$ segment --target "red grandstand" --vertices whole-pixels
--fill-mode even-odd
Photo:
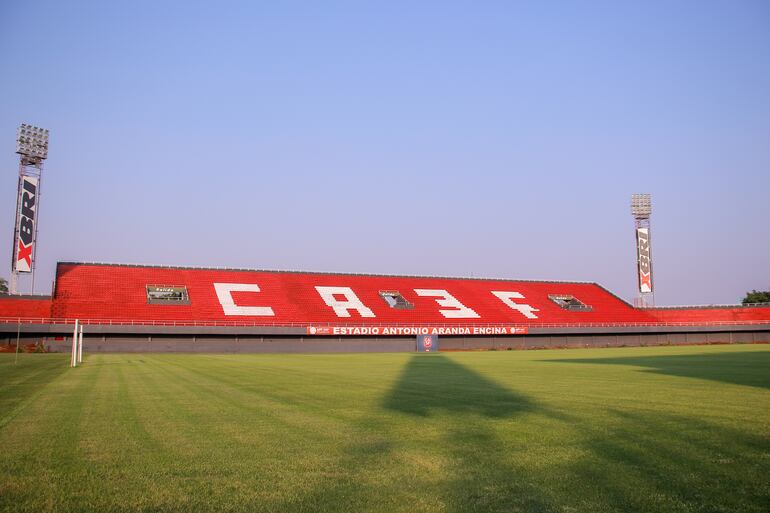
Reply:
[[[59,263],[52,297],[6,297],[0,300],[0,315],[6,327],[24,324],[27,331],[66,333],[66,325],[78,319],[94,333],[124,336],[164,336],[183,334],[187,336],[245,335],[297,337],[331,336],[405,336],[423,333],[423,329],[442,335],[461,336],[466,349],[488,337],[547,336],[558,337],[637,333],[646,335],[679,332],[705,333],[734,331],[765,332],[770,322],[770,307],[742,307],[654,309],[636,309],[596,283],[370,275],[77,263]]]
[[[51,315],[58,318],[130,320],[187,320],[232,321],[283,325],[336,324],[374,325],[521,324],[527,325],[636,322],[653,321],[647,313],[633,308],[595,283],[549,282],[340,274],[101,265],[62,263],[58,265]],[[183,289],[186,299],[153,302],[148,297],[147,286]]]

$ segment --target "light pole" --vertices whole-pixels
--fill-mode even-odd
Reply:
[[[651,231],[650,227],[651,207],[651,194],[631,194],[631,212],[635,222],[637,263],[637,272],[639,296],[636,305],[642,307],[654,306],[654,294],[651,249]]]
[[[48,153],[49,130],[26,124],[21,124],[17,131],[16,146],[16,153],[20,155],[16,218],[14,227],[10,291],[12,295],[18,293],[18,282],[20,274],[31,274],[31,292],[34,293],[34,274],[36,253],[37,223],[43,162],[47,159]]]

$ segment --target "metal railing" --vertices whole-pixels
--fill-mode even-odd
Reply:
[[[761,325],[770,323],[770,318],[755,320],[680,321],[611,322],[550,323],[540,322],[478,323],[415,323],[369,322],[365,323],[295,322],[237,321],[203,320],[132,320],[110,319],[78,319],[79,323],[85,325],[116,326],[154,326],[177,327],[307,327],[370,327],[377,326],[400,327],[448,327],[480,328],[509,327],[548,328],[638,327],[697,326]],[[19,317],[0,317],[0,324],[45,325],[74,325],[76,318]]]
[[[758,308],[770,308],[770,302],[764,302],[762,303],[729,304],[715,304],[693,305],[671,306],[661,306],[639,307],[637,308],[641,310],[683,310],[702,309],[706,310],[711,309],[722,309],[729,308],[733,309]]]

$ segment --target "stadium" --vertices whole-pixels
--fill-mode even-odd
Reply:
[[[635,308],[595,283],[526,281],[433,277],[342,274],[59,262],[51,296],[1,296],[0,315],[7,350],[12,350],[18,334],[23,345],[40,345],[51,351],[70,351],[75,320],[82,326],[84,351],[113,352],[365,352],[424,351],[423,338],[430,335],[430,350],[499,350],[543,348],[752,343],[770,343],[770,305],[709,307]]]
[[[18,131],[19,172],[9,293],[0,295],[0,404],[0,435],[6,441],[0,463],[0,511],[190,511],[225,511],[536,512],[697,511],[764,512],[767,501],[768,382],[770,359],[770,304],[655,308],[649,193],[630,197],[636,244],[637,297],[632,305],[595,282],[339,273],[58,261],[50,294],[34,294],[38,241],[38,208],[49,131],[23,123]]]
[[[58,261],[50,294],[21,294],[19,282],[28,281],[33,292],[37,242],[37,207],[48,132],[31,128],[36,145],[21,148],[10,294],[0,294],[0,427],[6,448],[0,462],[0,511],[227,511],[534,512],[699,511],[762,512],[767,498],[767,401],[770,330],[770,304],[662,308],[654,306],[649,195],[632,195],[631,208],[635,223],[638,297],[632,305],[595,282],[363,274]]]
[[[652,202],[650,193],[632,194],[630,204],[636,243],[636,275],[639,295],[632,306],[596,283],[534,281],[422,276],[344,274],[72,262],[58,262],[50,296],[18,293],[20,280],[28,280],[33,293],[37,260],[38,216],[44,162],[48,155],[49,130],[22,123],[17,131],[16,152],[19,156],[17,201],[13,243],[10,294],[0,296],[0,332],[5,332],[5,353],[22,345],[44,351],[64,352],[71,348],[73,366],[86,352],[434,352],[440,350],[502,350],[544,348],[753,343],[770,343],[770,303],[708,307],[655,308],[651,228]]]
[[[0,513],[769,513],[770,507],[770,242],[767,211],[770,186],[770,2],[57,2],[32,0],[0,3],[0,119],[0,246],[9,250],[0,287]]]

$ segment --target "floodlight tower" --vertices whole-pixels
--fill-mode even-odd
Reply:
[[[654,294],[652,268],[650,220],[651,214],[651,194],[631,194],[631,212],[635,222],[637,257],[637,269],[639,297],[635,302],[638,307],[654,306]]]
[[[20,155],[16,218],[14,229],[12,257],[12,267],[10,289],[11,294],[18,294],[18,282],[20,274],[29,274],[31,278],[31,292],[34,293],[34,275],[36,251],[37,227],[37,215],[43,166],[48,154],[49,130],[26,124],[21,124],[17,131],[16,146],[16,153]]]

